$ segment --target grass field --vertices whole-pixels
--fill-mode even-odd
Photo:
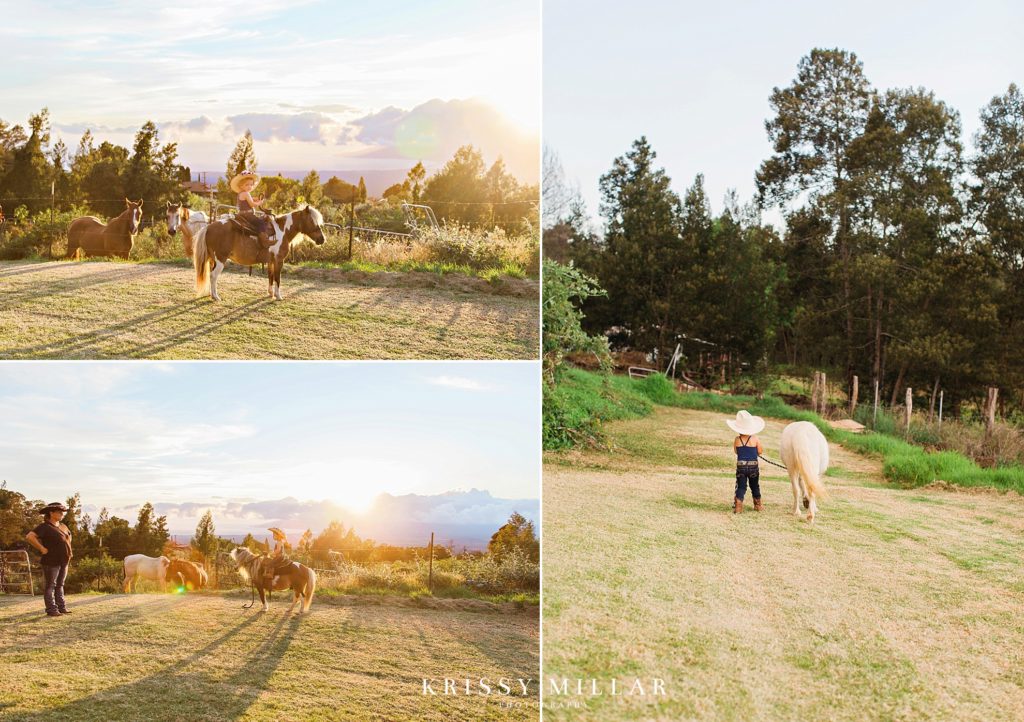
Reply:
[[[537,282],[511,278],[494,283],[453,274],[342,273],[324,269],[286,270],[282,280],[283,301],[273,302],[266,293],[266,279],[258,273],[224,272],[219,283],[221,302],[195,298],[191,268],[180,264],[95,262],[0,263],[0,359],[83,358],[265,359],[391,359],[395,358],[492,359],[537,358],[539,344]]]
[[[1020,496],[984,489],[894,488],[883,481],[881,462],[831,444],[832,467],[824,482],[830,494],[813,526],[792,517],[789,481],[781,469],[762,465],[763,512],[731,513],[734,455],[724,413],[658,406],[649,417],[604,423],[611,450],[547,452],[544,473],[544,633],[545,719],[880,720],[980,720],[1024,718],[1024,504]],[[546,686],[550,678],[634,680],[665,679],[665,697],[582,697],[579,708],[555,704]],[[782,422],[772,419],[762,436],[768,457],[777,458]]]
[[[0,597],[0,720],[26,722],[55,720],[108,722],[112,720],[192,721],[259,720],[290,722],[301,720],[534,720],[538,714],[539,639],[536,606],[520,611],[466,611],[456,602],[433,609],[394,605],[346,605],[315,599],[309,615],[287,615],[283,595],[277,595],[268,614],[240,608],[249,596],[135,594],[69,596],[70,617],[44,617],[40,597]],[[529,696],[442,695],[444,678],[490,678],[496,691],[498,677],[533,679]],[[434,679],[437,696],[423,695],[423,677]]]

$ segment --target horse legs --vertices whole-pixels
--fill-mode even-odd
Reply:
[[[274,297],[278,300],[282,300],[280,288],[281,271],[283,263],[280,261],[275,264],[274,279],[274,284],[275,288]]]
[[[214,255],[214,266],[210,274],[210,282],[211,296],[213,300],[217,301],[221,300],[217,292],[217,281],[220,274],[223,270],[226,264]]]
[[[267,263],[268,294],[272,298],[274,297],[274,293],[273,289],[274,285],[274,271],[276,263],[274,258],[272,255]]]
[[[261,612],[265,612],[269,611],[269,606],[266,598],[266,594],[262,584],[256,584],[262,606]]]
[[[791,484],[794,501],[793,514],[798,517],[802,517],[802,514],[800,510],[801,488],[799,472],[795,470],[789,470]]]

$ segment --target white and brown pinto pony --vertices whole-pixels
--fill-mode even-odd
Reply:
[[[290,251],[291,246],[308,240],[319,246],[324,244],[326,240],[323,229],[324,220],[322,214],[315,208],[307,204],[303,208],[273,218],[276,234],[276,243],[270,247],[268,265],[268,294],[277,300],[282,300],[280,282],[282,266]]]
[[[230,552],[230,556],[236,565],[240,574],[251,582],[259,595],[263,613],[269,610],[267,595],[270,591],[292,590],[294,598],[287,612],[291,612],[301,598],[302,602],[298,610],[300,614],[309,610],[315,589],[317,577],[313,569],[297,562],[291,562],[286,566],[273,571],[272,581],[267,585],[268,571],[273,568],[274,559],[266,555],[256,555],[244,547],[237,547]]]
[[[790,424],[784,428],[781,437],[781,458],[790,477],[794,501],[793,514],[802,518],[800,504],[802,498],[805,508],[809,508],[807,519],[812,524],[817,513],[817,501],[822,500],[825,495],[822,479],[829,466],[829,455],[828,442],[820,430],[811,422],[801,421]]]
[[[193,240],[195,235],[202,227],[208,223],[208,218],[204,212],[190,209],[183,203],[174,204],[167,202],[166,206],[168,233],[173,237],[180,229],[183,237],[184,250],[186,257],[191,257],[193,253]]]
[[[67,257],[96,256],[116,257],[127,259],[132,248],[134,237],[138,232],[142,218],[142,210],[143,200],[131,201],[125,198],[126,209],[118,216],[105,224],[97,218],[92,216],[79,217],[72,221],[68,229],[68,248]]]
[[[137,587],[138,577],[156,582],[160,585],[162,591],[165,590],[165,584],[167,576],[167,570],[171,562],[166,556],[152,557],[140,554],[133,554],[125,557],[123,561],[123,570],[124,576],[123,585],[124,593],[130,593],[133,581]]]
[[[277,229],[272,216],[259,213],[243,213],[229,218],[219,219],[201,228],[194,236],[192,259],[196,275],[195,284],[198,295],[210,295],[213,300],[220,300],[217,290],[217,280],[228,260],[247,266],[269,262],[268,244],[276,237]]]

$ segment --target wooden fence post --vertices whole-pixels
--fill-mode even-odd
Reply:
[[[998,394],[998,387],[988,387],[988,394],[985,417],[986,434],[990,434],[994,431],[995,416]]]
[[[849,415],[851,419],[853,419],[858,400],[859,382],[858,375],[853,375],[852,380],[852,387],[850,399]]]
[[[880,391],[879,386],[879,380],[876,378],[874,381],[874,399],[872,423],[872,429],[877,425],[877,415],[879,403],[879,395]]]
[[[943,402],[944,390],[940,390],[939,395],[939,399],[938,422],[939,428],[941,429],[942,420],[943,416]]]
[[[912,414],[912,388],[907,386],[906,395],[906,429],[908,433],[909,431]]]
[[[428,589],[432,595],[432,568],[434,556],[433,552],[434,540],[434,532],[432,532],[430,541],[429,550],[429,561],[428,584]]]

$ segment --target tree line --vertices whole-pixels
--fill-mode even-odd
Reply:
[[[72,534],[74,551],[77,558],[101,558],[122,559],[129,554],[164,555],[171,539],[165,515],[157,516],[153,505],[147,502],[140,507],[135,525],[126,519],[111,515],[105,507],[100,510],[96,519],[83,512],[81,496],[77,493],[66,499],[67,512],[63,521]],[[426,558],[427,547],[400,547],[362,538],[340,521],[334,519],[316,536],[310,528],[306,530],[293,548],[289,546],[287,551],[310,561],[330,562],[329,551],[343,551],[348,559],[358,562],[388,562]],[[28,549],[24,536],[42,521],[38,510],[46,504],[7,488],[6,481],[0,484],[0,549]],[[532,522],[514,512],[507,523],[492,535],[487,552],[499,559],[516,549],[532,562],[539,562],[539,543]],[[220,552],[243,546],[257,553],[268,553],[273,549],[269,539],[260,540],[250,533],[239,543],[217,535],[212,511],[207,510],[200,519],[188,544],[205,560],[211,560]],[[434,559],[443,559],[454,555],[454,549],[435,546]]]
[[[1024,318],[1019,310],[1024,302],[1024,98],[1015,84],[984,106],[971,152],[964,149],[959,113],[926,88],[875,89],[855,54],[841,49],[815,49],[800,61],[792,84],[772,91],[765,128],[773,150],[756,171],[757,196],[745,205],[731,192],[721,213],[713,214],[699,174],[680,199],[644,136],[600,178],[602,234],[592,230],[579,194],[566,185],[555,155],[545,153],[545,255],[590,273],[608,293],[584,302],[586,330],[607,334],[614,345],[653,353],[663,368],[676,344],[682,342],[688,367],[704,379],[749,375],[782,365],[827,368],[848,384],[859,375],[862,394],[876,381],[891,404],[908,387],[931,390],[943,387],[952,406],[984,396],[986,386],[1024,389]],[[762,220],[766,209],[782,214],[781,229]],[[1024,407],[1024,397],[1006,399],[1014,409]]]
[[[186,186],[193,172],[179,162],[177,143],[161,144],[156,124],[147,120],[136,134],[131,149],[106,141],[98,142],[86,128],[75,150],[68,147],[62,138],[52,143],[50,115],[46,108],[28,118],[27,128],[0,120],[0,204],[10,218],[23,222],[53,207],[59,211],[83,209],[109,218],[123,211],[123,198],[144,199],[153,213],[161,213],[164,203],[190,201]],[[412,166],[404,180],[385,189],[380,200],[395,207],[403,202],[430,204],[440,220],[476,226],[511,226],[536,213],[539,186],[522,183],[509,173],[500,157],[487,167],[480,150],[468,145],[461,147],[445,165],[429,177],[422,161]],[[303,202],[317,205],[327,200],[339,205],[371,202],[363,177],[356,185],[333,176],[324,183],[314,169],[301,180],[272,176],[264,177],[256,193],[267,195],[269,208],[284,210]],[[259,170],[252,133],[245,131],[226,161],[225,176],[214,185],[217,201],[233,205],[237,199],[226,183],[241,170]],[[196,197],[194,204],[207,201]]]

